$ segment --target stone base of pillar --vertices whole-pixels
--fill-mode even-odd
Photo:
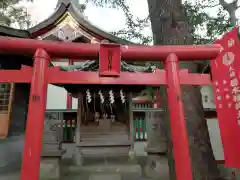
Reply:
[[[76,147],[76,151],[74,156],[73,156],[75,164],[75,165],[80,166],[84,165],[83,164],[83,156],[81,151],[79,147]]]
[[[43,180],[52,179],[50,180],[54,179],[58,180],[60,177],[60,158],[56,157],[57,158],[51,157],[53,158],[44,158],[41,160],[40,169],[40,179],[45,179]]]
[[[75,144],[76,142],[75,146],[76,144],[75,151],[75,155],[73,157],[75,164],[75,165],[80,166],[84,165],[83,164],[83,156],[81,151],[81,147],[79,146],[78,145],[79,141],[80,143],[80,139],[81,133],[80,135],[80,130],[78,127],[75,131],[75,137],[76,137],[75,141],[76,139]]]
[[[157,179],[161,179],[168,180],[169,178],[169,171],[168,160],[166,156],[150,155],[148,155],[147,160],[147,162],[144,168],[145,175],[150,178]]]
[[[167,151],[167,146],[165,141],[160,138],[156,139],[158,140],[153,141],[149,140],[147,143],[147,145],[145,149],[145,152],[148,153],[166,153]]]
[[[132,161],[136,160],[136,152],[134,148],[132,148],[129,150],[128,157],[129,155],[129,160]]]

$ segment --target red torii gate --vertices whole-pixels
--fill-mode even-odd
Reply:
[[[30,56],[34,56],[34,68],[23,66],[21,70],[0,70],[0,83],[12,82],[15,83],[31,83],[31,88],[28,112],[21,176],[21,180],[39,180],[40,157],[42,146],[42,139],[44,124],[44,113],[46,108],[47,86],[48,83],[61,84],[116,84],[149,85],[156,86],[163,85],[167,85],[168,89],[168,98],[170,114],[174,156],[176,169],[176,175],[178,180],[192,180],[192,175],[191,162],[188,144],[188,140],[182,102],[180,84],[191,85],[198,85],[211,84],[210,76],[203,74],[194,74],[190,73],[186,70],[179,70],[178,65],[179,61],[205,60],[214,59],[211,63],[218,116],[225,156],[225,162],[228,167],[240,168],[240,154],[238,153],[240,149],[238,126],[238,120],[240,117],[237,106],[240,96],[238,99],[239,77],[239,61],[234,61],[234,59],[239,58],[239,47],[237,33],[237,27],[215,43],[219,44],[207,45],[183,46],[133,46],[135,45],[124,46],[113,44],[91,44],[61,43],[46,41],[24,39],[0,37],[0,53],[22,54]],[[86,59],[95,59],[99,57],[100,65],[99,73],[93,72],[62,72],[56,67],[49,67],[50,59],[60,57],[79,59],[79,61]],[[127,61],[165,61],[165,70],[154,72],[156,73],[136,73],[120,72],[120,59]]]

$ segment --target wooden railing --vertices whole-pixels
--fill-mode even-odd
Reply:
[[[134,103],[133,106],[133,115],[135,134],[135,141],[146,141],[147,139],[147,133],[146,120],[146,116],[145,112],[152,108],[152,104],[148,103]],[[63,142],[71,143],[74,142],[75,130],[76,125],[74,120],[63,120],[62,123],[63,121],[62,125],[59,125],[59,128],[62,128],[61,138]],[[56,117],[51,117],[57,119],[64,117],[63,116],[58,114],[61,112],[54,112]]]
[[[62,126],[63,129],[62,134],[62,141],[66,143],[70,143],[74,141],[75,131],[75,126],[76,128],[75,121],[70,121],[70,120],[68,121],[62,121],[64,122]],[[135,136],[135,141],[146,141],[147,139],[146,122],[146,120],[144,119],[136,119],[134,120]],[[61,128],[61,125],[59,125],[59,128]]]

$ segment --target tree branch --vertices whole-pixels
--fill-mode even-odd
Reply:
[[[226,0],[219,0],[219,1],[223,8],[225,10],[229,13],[230,19],[230,23],[231,21],[232,26],[235,26],[237,22],[237,18],[236,17],[235,12],[237,8],[237,0],[233,1],[233,2],[228,4],[228,3],[224,1]]]
[[[222,4],[216,3],[218,4],[210,5],[200,5],[202,9],[203,8],[214,8],[220,6]]]

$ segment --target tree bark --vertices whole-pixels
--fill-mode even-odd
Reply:
[[[193,174],[194,180],[212,180],[221,178],[213,153],[211,145],[206,121],[204,118],[204,112],[200,90],[200,88],[196,86],[182,86],[182,95],[184,106],[184,110],[188,133],[189,139],[189,145],[191,157]],[[187,19],[182,12],[181,5],[181,0],[148,0],[149,12],[153,34],[154,44],[192,44],[193,42],[190,34],[191,28],[188,24]],[[161,100],[163,108],[166,110],[165,118],[160,120],[160,123],[162,127],[167,129],[165,138],[167,138],[168,154],[170,170],[170,179],[172,180],[176,179],[173,156],[172,153],[172,146],[169,119],[167,99],[167,92],[166,87],[161,87]],[[197,72],[197,65],[193,63],[180,63],[180,68],[187,68],[191,72]]]

